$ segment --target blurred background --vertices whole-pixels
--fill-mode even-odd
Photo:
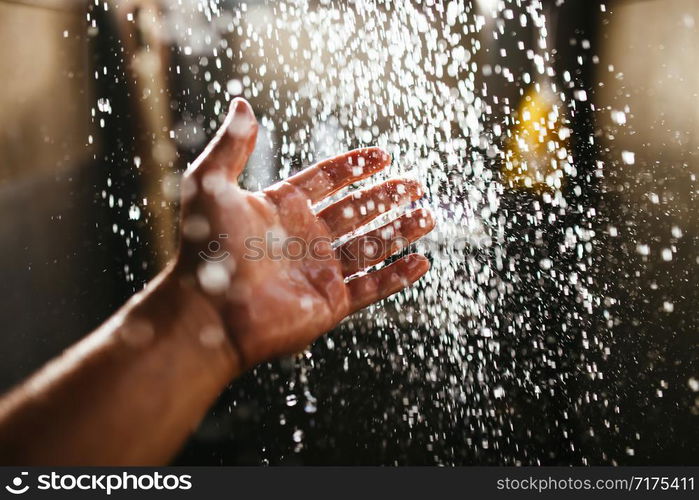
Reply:
[[[476,0],[458,4],[491,25],[477,31],[449,22],[467,46],[479,45],[469,83],[494,105],[486,120],[488,131],[510,126],[510,133],[490,136],[503,155],[483,154],[500,186],[502,210],[510,217],[505,236],[508,255],[522,255],[520,276],[528,276],[501,311],[505,323],[524,311],[529,323],[516,337],[503,337],[490,369],[504,373],[510,365],[517,376],[534,379],[544,390],[534,392],[511,380],[482,405],[476,389],[458,410],[440,395],[439,381],[462,376],[433,356],[424,357],[409,339],[430,335],[435,326],[428,316],[416,314],[411,322],[378,323],[361,316],[339,327],[301,359],[280,360],[253,371],[226,390],[176,461],[181,464],[699,464],[699,305],[695,274],[699,263],[696,177],[699,173],[699,3],[693,0],[572,0],[543,2],[538,9],[547,18],[546,52],[552,71],[532,79],[539,61],[521,45],[535,46],[541,35],[532,23],[518,22],[531,6],[525,1]],[[351,148],[364,142],[343,134],[348,116],[328,112],[321,124],[306,117],[314,110],[295,101],[312,71],[298,78],[269,57],[288,54],[291,38],[268,36],[263,46],[252,33],[294,33],[294,27],[274,23],[294,9],[286,3],[221,1],[202,6],[196,2],[40,0],[0,0],[0,224],[2,295],[0,302],[0,389],[6,390],[98,325],[163,266],[176,244],[178,176],[216,129],[228,97],[241,94],[250,100],[262,125],[258,146],[243,183],[253,190],[336,150],[337,140]],[[564,228],[576,226],[593,232],[594,256],[581,271],[596,301],[593,314],[585,303],[539,274],[544,264],[570,236]],[[524,147],[533,133],[526,116],[551,116],[551,80],[570,105],[546,130],[568,144],[575,175],[562,168],[549,170],[551,150]],[[532,225],[551,186],[583,207]],[[382,11],[394,8],[377,3],[310,0],[295,3],[312,12],[332,6],[341,13],[369,4]],[[434,26],[442,26],[450,14],[445,1],[410,2]],[[343,95],[342,60],[307,61],[340,70],[327,80]],[[462,321],[463,349],[480,348],[466,317]],[[380,131],[409,111],[399,109],[372,122]],[[457,87],[462,74],[430,74],[429,78]],[[386,306],[396,315],[420,306],[411,300]],[[313,142],[312,148],[296,148],[290,136]],[[572,255],[570,265],[580,269],[581,258]]]

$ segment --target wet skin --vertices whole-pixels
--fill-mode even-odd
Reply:
[[[224,387],[248,368],[266,359],[300,350],[351,313],[396,292],[420,278],[429,268],[426,258],[412,254],[374,272],[356,273],[380,262],[430,230],[435,225],[428,211],[416,210],[365,234],[351,233],[388,210],[420,198],[422,188],[412,180],[393,180],[352,194],[318,211],[314,205],[347,185],[374,174],[388,165],[390,157],[376,147],[358,150],[321,162],[257,194],[239,188],[236,181],[254,147],[257,125],[248,102],[234,100],[229,114],[216,137],[183,177],[182,186],[182,237],[178,256],[154,280],[97,329],[0,399],[0,465],[157,465],[169,462]],[[314,251],[278,257],[272,252],[251,252],[250,241],[263,241],[269,233]],[[347,241],[338,247],[331,243],[348,234]]]
[[[299,351],[351,313],[401,290],[424,274],[430,266],[424,257],[413,254],[375,272],[347,280],[352,275],[382,261],[433,229],[434,221],[428,210],[415,210],[371,232],[353,237],[341,247],[334,250],[330,242],[352,233],[382,214],[420,198],[423,190],[417,181],[394,179],[350,194],[317,213],[313,206],[346,186],[375,174],[390,164],[390,156],[378,148],[358,149],[319,163],[260,192],[254,193],[239,188],[236,181],[254,147],[257,130],[257,123],[249,104],[240,98],[232,102],[229,115],[216,138],[187,173],[183,182],[183,225],[190,220],[204,221],[209,230],[189,239],[185,233],[175,273],[184,276],[197,276],[196,282],[220,312],[243,366],[248,367],[274,356]],[[281,246],[290,237],[296,246],[288,249],[289,256],[261,250],[255,259],[250,258],[250,241],[264,241],[270,235],[279,236]],[[231,256],[216,263],[202,262],[200,255],[207,253],[212,236],[228,235],[217,240],[218,254]]]

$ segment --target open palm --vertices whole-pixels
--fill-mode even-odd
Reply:
[[[377,148],[358,149],[321,162],[260,192],[242,190],[236,183],[255,145],[257,123],[249,103],[239,98],[232,102],[229,114],[217,135],[185,175],[182,188],[182,241],[176,269],[184,276],[189,276],[218,309],[244,366],[250,366],[277,355],[299,351],[351,313],[401,290],[422,276],[430,267],[425,257],[411,254],[373,273],[356,274],[383,261],[432,229],[435,224],[429,211],[418,209],[406,214],[375,230],[356,235],[355,231],[393,208],[418,199],[422,193],[419,183],[409,180],[391,180],[349,195],[317,212],[313,205],[352,183],[370,176],[391,164],[389,155]],[[353,236],[337,246],[332,243],[348,235]]]

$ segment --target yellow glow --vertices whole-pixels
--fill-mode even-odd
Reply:
[[[502,172],[504,182],[511,187],[531,189],[538,192],[552,191],[560,188],[563,180],[563,165],[569,156],[567,151],[569,130],[564,125],[564,118],[560,110],[560,102],[547,85],[533,85],[524,95],[515,116],[515,123],[506,142],[506,156]]]

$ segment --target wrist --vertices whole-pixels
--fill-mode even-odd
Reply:
[[[237,348],[231,341],[219,310],[212,302],[196,285],[193,279],[176,271],[175,266],[170,266],[155,278],[144,292],[144,298],[136,298],[132,310],[139,314],[144,314],[153,321],[156,331],[162,332],[168,342],[179,345],[187,349],[192,357],[196,357],[207,370],[221,377],[227,383],[242,372],[241,358]]]

